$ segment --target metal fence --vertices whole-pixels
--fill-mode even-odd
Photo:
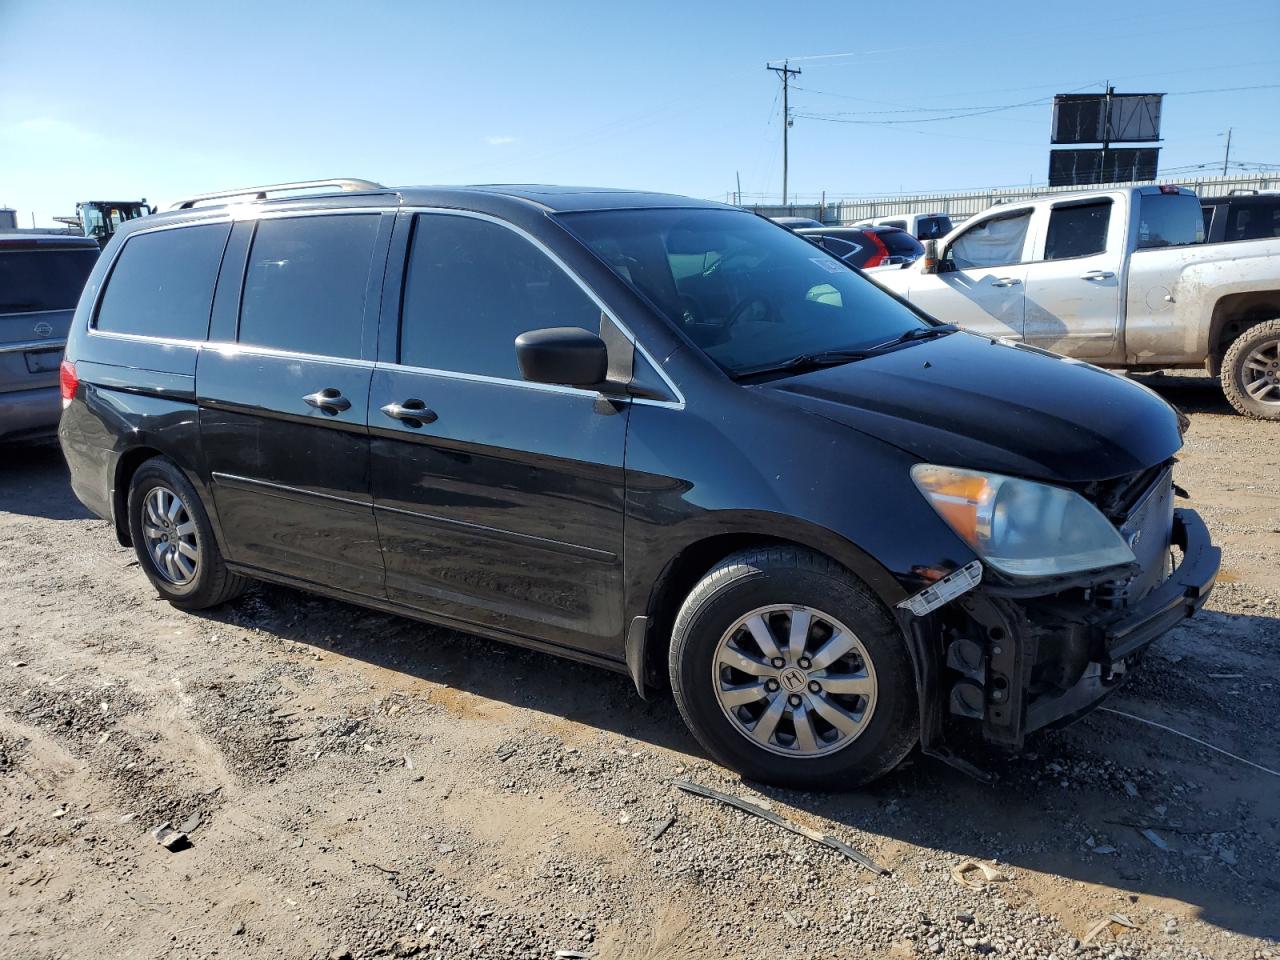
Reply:
[[[1024,201],[1051,194],[1081,191],[1081,187],[1050,187],[1045,184],[1019,187],[1004,187],[985,190],[908,194],[886,197],[853,198],[824,203],[777,205],[746,205],[748,209],[767,216],[795,216],[812,218],[827,224],[850,224],[863,220],[906,213],[944,213],[958,223],[997,204]],[[1170,183],[1189,187],[1203,197],[1228,195],[1234,190],[1280,190],[1280,173],[1269,175],[1185,178],[1169,177],[1143,183]],[[1090,189],[1111,189],[1143,184],[1125,183],[1098,186]]]

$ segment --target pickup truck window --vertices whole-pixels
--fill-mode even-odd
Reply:
[[[1021,263],[1023,259],[1026,235],[1031,220],[1032,210],[1026,210],[1007,216],[990,219],[964,232],[949,248],[948,255],[959,269],[980,268]]]
[[[1139,225],[1137,250],[1194,244],[1204,241],[1204,222],[1199,199],[1193,194],[1161,194],[1141,195],[1138,211]]]
[[[1112,201],[1105,201],[1082,204],[1069,204],[1052,209],[1047,234],[1044,259],[1051,260],[1072,258],[1105,252]]]

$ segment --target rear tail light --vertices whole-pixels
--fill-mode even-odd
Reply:
[[[877,251],[861,266],[865,269],[881,265],[885,260],[889,253],[888,249],[878,236],[874,231],[864,231],[864,235],[872,244]]]
[[[74,397],[79,384],[79,381],[74,363],[64,359],[61,363],[59,376],[60,390],[64,409]]]

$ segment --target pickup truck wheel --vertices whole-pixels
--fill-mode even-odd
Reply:
[[[145,462],[132,477],[128,498],[128,518],[131,536],[141,567],[161,597],[182,609],[202,609],[226,602],[244,591],[250,582],[226,569],[206,512],[195,489],[176,465],[165,458],[157,457]]]
[[[1222,388],[1230,404],[1241,414],[1261,419],[1280,420],[1280,319],[1273,319],[1248,328],[1231,344],[1224,356],[1221,373]]]
[[[696,585],[680,609],[673,630],[669,661],[672,692],[683,717],[703,747],[718,761],[753,780],[801,789],[842,789],[870,782],[895,767],[918,741],[918,709],[911,661],[897,624],[870,590],[841,566],[822,556],[799,548],[769,548],[742,552],[724,559]]]

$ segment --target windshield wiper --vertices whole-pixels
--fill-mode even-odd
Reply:
[[[738,377],[746,377],[779,372],[797,372],[801,370],[814,369],[845,364],[870,357],[875,353],[874,349],[837,349],[801,354],[781,362],[741,372]]]
[[[960,328],[953,324],[939,324],[925,327],[910,328],[895,338],[870,348],[871,351],[878,351],[905,343],[922,340],[957,332]]]

